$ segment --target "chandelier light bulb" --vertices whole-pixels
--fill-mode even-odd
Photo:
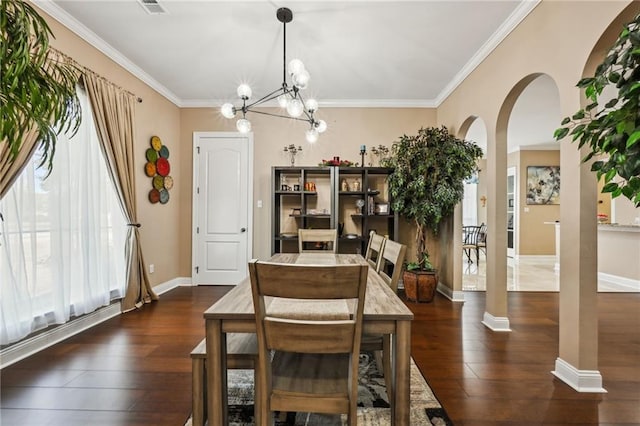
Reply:
[[[252,90],[248,84],[244,84],[239,85],[237,89],[237,94],[241,99],[246,100],[250,99],[252,95]]]
[[[314,128],[313,128],[306,130],[306,138],[307,142],[312,143],[314,143],[318,141],[319,135],[318,131]]]
[[[297,99],[291,99],[288,103],[286,109],[287,109],[287,113],[292,117],[296,118],[301,116],[303,112],[303,105],[301,101]]]
[[[303,70],[297,73],[293,74],[292,79],[294,85],[300,89],[306,89],[310,79],[310,75],[307,71],[303,69]]]
[[[230,119],[235,117],[236,113],[234,106],[230,103],[226,103],[222,105],[220,111],[224,118]]]
[[[242,119],[237,120],[236,126],[238,131],[242,133],[247,133],[251,131],[251,122],[244,118],[240,118]]]
[[[306,102],[307,111],[311,113],[317,111],[318,107],[318,101],[312,98],[310,100],[309,98]]]
[[[302,61],[298,59],[293,59],[289,62],[288,67],[288,71],[289,75],[294,75],[299,73],[305,69],[304,65]]]
[[[322,120],[318,120],[315,126],[316,126],[316,131],[317,129],[318,133],[324,133],[327,129],[327,125],[326,121]]]
[[[287,95],[283,94],[277,97],[277,101],[280,107],[282,108],[286,108],[288,103],[288,99]]]

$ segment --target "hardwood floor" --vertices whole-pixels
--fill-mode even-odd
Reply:
[[[509,293],[511,333],[492,333],[480,323],[484,309],[484,292],[467,292],[465,304],[453,303],[439,295],[429,304],[407,303],[416,316],[412,329],[412,355],[438,398],[456,425],[640,425],[640,294],[599,293],[600,367],[607,394],[579,394],[551,374],[558,352],[558,293]],[[167,425],[182,426],[191,412],[190,350],[204,337],[203,311],[225,292],[229,287],[181,287],[161,296],[160,302],[145,306],[142,310],[119,316],[2,370],[0,374],[0,424],[5,426],[22,425]]]

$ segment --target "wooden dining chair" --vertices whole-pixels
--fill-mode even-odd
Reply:
[[[406,245],[397,242],[389,239],[386,239],[378,264],[377,272],[395,293],[397,293],[399,279],[403,269],[403,265],[407,249]],[[376,352],[376,361],[378,365],[382,364],[383,373],[389,399],[392,400],[392,383],[391,379],[392,375],[391,360],[391,340],[390,335],[367,335],[362,336],[361,351],[372,351]]]
[[[253,260],[248,264],[256,319],[259,360],[260,388],[256,393],[260,399],[262,425],[272,425],[274,411],[348,414],[348,425],[356,426],[357,417],[358,366],[368,266],[363,264],[335,265],[306,265],[284,264]],[[288,318],[281,309],[276,317],[270,309],[276,301],[283,298],[288,304],[307,303],[311,300],[318,300],[318,312],[307,308],[306,319]],[[323,312],[323,307],[327,305],[327,301],[340,301],[345,309],[350,309],[351,313],[338,320],[332,312]]]
[[[378,234],[374,230],[370,231],[367,247],[365,254],[365,258],[371,267],[378,271],[378,265],[382,258],[381,254],[384,248],[385,243],[387,239],[383,235]]]
[[[299,253],[315,253],[313,252],[336,253],[337,229],[299,229],[298,233]],[[309,243],[313,244],[313,248],[308,248]]]

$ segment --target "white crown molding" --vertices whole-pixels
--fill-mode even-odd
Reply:
[[[454,77],[433,102],[439,107],[447,98],[484,60],[520,23],[542,0],[524,0],[518,6],[498,29],[474,55]]]
[[[181,102],[177,96],[122,54],[74,18],[63,9],[51,0],[33,0],[34,4],[77,35],[107,56],[160,94],[180,108]],[[80,63],[82,61],[75,59]]]
[[[398,99],[394,100],[364,100],[325,100],[320,103],[320,107],[335,108],[437,108],[468,76],[542,0],[525,0],[515,9],[503,24],[454,77],[435,99],[417,100]],[[122,54],[74,18],[51,0],[33,0],[35,5],[124,68],[180,108],[194,108],[217,107],[225,102],[218,100],[196,99],[181,99]]]

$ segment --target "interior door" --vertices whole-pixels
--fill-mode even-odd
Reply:
[[[252,235],[251,229],[252,219],[252,134],[209,132],[195,132],[193,140],[194,144],[194,155],[193,222],[192,283],[196,285],[211,284],[234,285],[242,281],[247,275],[247,263],[251,257]]]
[[[512,167],[507,169],[507,257],[515,258],[516,252],[517,224],[516,193],[516,167]]]

